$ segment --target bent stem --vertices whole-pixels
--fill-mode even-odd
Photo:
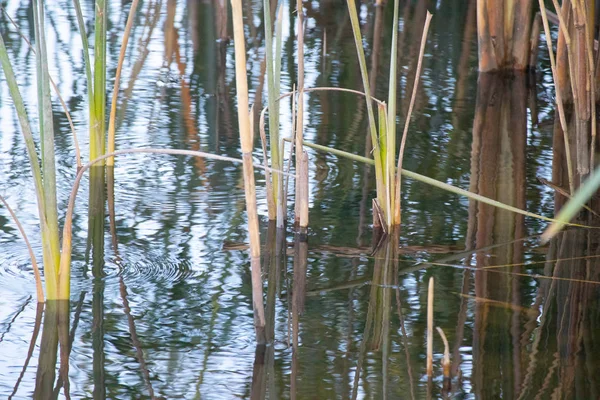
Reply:
[[[36,289],[37,299],[38,303],[44,303],[44,295],[42,285],[40,272],[35,254],[26,234],[18,218],[11,207],[4,198],[0,195],[0,200],[3,204],[10,214],[22,237],[25,243],[28,250],[34,273],[35,280],[36,284]]]
[[[180,155],[207,158],[217,160],[243,164],[243,160],[225,156],[211,154],[204,152],[191,150],[173,149],[140,148],[136,149],[129,149],[117,150],[112,153],[108,153],[97,158],[82,166],[75,179],[70,195],[63,230],[62,256],[60,260],[59,283],[66,291],[69,285],[72,242],[72,222],[76,197],[81,180],[86,171],[96,164],[103,163],[105,159],[116,156],[130,154],[139,154],[141,153],[152,154]],[[265,170],[274,171],[273,169],[264,167],[259,165],[251,165],[253,169],[254,167]],[[276,171],[281,174],[289,175],[282,171]]]

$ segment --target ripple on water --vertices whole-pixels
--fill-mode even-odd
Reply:
[[[123,277],[127,281],[129,285],[135,285],[136,282],[143,285],[148,282],[159,283],[175,283],[186,279],[194,274],[191,263],[186,260],[176,260],[166,257],[159,258],[135,259],[130,259],[121,263],[121,269],[118,275]]]
[[[25,294],[35,294],[35,277],[31,261],[27,248],[23,245],[14,243],[9,246],[3,246],[0,256],[0,293],[7,291]],[[43,265],[38,264],[39,267],[43,277]]]

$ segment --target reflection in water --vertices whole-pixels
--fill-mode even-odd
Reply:
[[[469,220],[468,247],[481,248],[498,243],[514,243],[498,247],[490,252],[478,252],[475,256],[475,296],[486,301],[476,301],[473,346],[473,383],[477,397],[488,398],[502,395],[513,399],[518,392],[522,381],[520,367],[520,314],[517,310],[521,303],[520,279],[515,276],[485,271],[490,264],[504,265],[508,272],[520,272],[520,267],[511,265],[523,263],[523,243],[520,239],[524,236],[524,216],[472,201],[469,208]],[[527,129],[526,86],[526,76],[521,74],[509,77],[481,74],[479,78],[471,157],[471,190],[509,205],[525,209],[525,149]],[[491,301],[514,305],[517,309],[497,307]]]
[[[26,251],[3,213],[0,217],[0,398],[46,398],[69,392],[72,398],[401,398],[444,397],[441,373],[442,341],[434,337],[434,378],[428,387],[425,372],[425,323],[426,283],[432,275],[436,282],[435,323],[447,334],[452,352],[452,386],[448,398],[595,398],[599,397],[597,328],[599,237],[586,231],[568,230],[543,249],[527,236],[539,232],[539,223],[409,181],[403,183],[403,225],[397,243],[389,242],[371,255],[371,230],[367,216],[374,190],[372,169],[332,155],[311,153],[310,189],[311,221],[308,237],[296,238],[289,231],[268,226],[261,269],[265,290],[266,344],[255,345],[251,281],[248,253],[224,244],[247,242],[240,168],[221,162],[132,155],[115,161],[114,187],[109,187],[111,238],[105,238],[104,179],[92,172],[85,182],[93,196],[79,199],[74,223],[73,296],[70,306],[49,306],[44,314],[28,299],[34,288]],[[398,43],[398,84],[399,124],[406,112],[426,9],[435,13],[405,161],[406,168],[547,216],[561,203],[533,178],[539,176],[566,187],[551,159],[561,157],[561,136],[552,148],[553,104],[545,102],[548,62],[542,57],[534,95],[524,77],[476,76],[476,0],[402,1]],[[235,106],[228,1],[151,1],[140,8],[125,65],[117,134],[117,148],[149,146],[202,149],[239,157],[233,113]],[[346,8],[337,1],[306,2],[305,77],[307,86],[362,87]],[[52,71],[69,108],[85,149],[87,113],[83,63],[71,1],[47,2]],[[363,101],[346,93],[306,92],[306,139],[358,154],[370,154]],[[37,237],[37,213],[21,138],[3,80],[0,84],[0,172],[3,194],[16,209],[30,238]],[[385,99],[393,1],[377,8],[366,2],[359,7],[366,51],[371,63],[374,95]],[[262,0],[246,1],[249,85],[257,102],[261,99],[263,58]],[[290,91],[296,80],[295,6],[283,1],[282,91]],[[35,97],[32,56],[1,15],[0,25],[7,33],[7,45],[21,75],[25,100]],[[57,134],[58,200],[64,207],[75,172],[71,136]],[[129,2],[110,1],[110,38],[120,38]],[[7,11],[30,37],[29,2],[8,2]],[[282,131],[290,133],[291,103],[282,100]],[[537,124],[528,122],[526,101],[537,97]],[[263,177],[257,172],[259,209],[266,213]],[[55,109],[57,132],[70,132],[60,108]],[[116,61],[119,40],[110,39],[109,62]],[[84,13],[91,16],[93,1],[85,0]]]

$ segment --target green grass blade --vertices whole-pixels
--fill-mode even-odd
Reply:
[[[267,77],[269,112],[269,131],[271,158],[271,164],[274,169],[280,170],[280,160],[281,160],[279,148],[279,127],[278,116],[279,108],[276,102],[278,94],[276,79],[274,68],[275,59],[273,53],[273,36],[271,15],[270,0],[263,0],[264,15],[265,45],[265,53]],[[279,177],[275,174],[272,181],[273,193],[273,201],[276,205],[279,198]],[[273,216],[275,214],[273,209]]]
[[[543,216],[520,209],[489,198],[451,185],[420,174],[404,169],[400,172],[406,177],[455,194],[499,208],[522,215],[546,221],[559,223],[559,220]],[[318,151],[329,153],[356,161],[372,165],[375,165],[375,161],[371,159],[326,146],[304,142],[303,144]],[[565,225],[587,228],[594,228],[586,225],[569,223],[565,223]],[[600,176],[596,179],[600,180]],[[285,140],[289,140],[287,137]]]
[[[385,104],[378,104],[379,141],[380,151],[381,156],[382,186],[384,197],[379,194],[378,195],[379,204],[382,209],[385,218],[388,231],[391,226],[391,220],[390,216],[391,206],[391,199],[390,195],[392,191],[389,185],[394,179],[390,180],[390,170],[389,166],[386,162],[387,154],[391,152],[393,154],[394,152],[387,147],[387,112]],[[391,173],[393,174],[394,171],[392,163]]]
[[[60,260],[60,250],[57,208],[56,183],[56,170],[54,146],[54,127],[50,88],[50,79],[48,67],[48,61],[45,37],[44,2],[37,0],[33,0],[33,13],[36,37],[35,43],[36,51],[36,71],[38,78],[38,101],[40,136],[42,143],[42,163],[44,211],[42,234],[42,239],[47,247],[44,257],[44,267],[46,279],[51,276],[50,286],[58,280],[58,271]],[[60,291],[55,292],[48,287],[47,294],[49,300],[62,298]]]
[[[387,144],[386,142],[387,152],[385,162],[387,166],[386,168],[389,173],[395,175],[395,163],[396,129],[396,117],[397,79],[398,25],[399,0],[394,0],[394,10],[392,22],[392,36],[390,60],[388,97],[387,110]],[[394,199],[397,191],[394,188],[395,180],[389,180],[388,186],[392,187],[389,197],[390,209],[395,205]]]
[[[80,31],[80,35],[82,40],[83,52],[87,80],[88,98],[90,109],[93,105],[93,84],[91,67],[91,63],[89,53],[89,45],[87,35],[85,28],[85,23],[83,17],[81,6],[79,0],[74,0],[74,4],[77,17],[78,26]]]
[[[364,52],[358,16],[356,9],[356,4],[354,0],[348,0],[347,4],[351,22],[355,44],[356,46],[360,69],[364,88],[364,92],[368,114],[369,126],[370,133],[373,145],[373,151],[375,162],[377,194],[380,200],[386,200],[385,189],[383,182],[384,171],[382,169],[382,156],[380,152],[380,148],[372,103],[366,59]]]
[[[95,32],[94,59],[93,82],[94,91],[93,114],[90,122],[92,123],[90,134],[90,159],[94,159],[105,153],[106,139],[105,129],[106,91],[106,39],[107,17],[107,5],[105,0],[96,0],[95,8],[96,12],[95,17]]]
[[[588,179],[578,190],[572,198],[562,208],[556,217],[556,221],[551,224],[544,232],[541,237],[541,241],[544,243],[548,241],[558,233],[581,209],[600,187],[600,167],[598,167]]]

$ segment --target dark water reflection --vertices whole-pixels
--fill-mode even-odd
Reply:
[[[259,211],[263,217],[263,258],[268,346],[255,346],[241,167],[218,161],[134,154],[118,159],[114,170],[115,226],[110,225],[107,209],[87,200],[103,196],[90,175],[82,185],[74,223],[74,247],[69,324],[65,324],[64,305],[48,304],[44,314],[35,305],[33,279],[27,252],[5,210],[0,217],[0,398],[65,397],[79,398],[427,398],[598,398],[598,260],[600,240],[595,233],[570,229],[545,248],[536,245],[542,223],[466,200],[410,180],[403,185],[403,224],[398,243],[371,253],[370,206],[374,191],[373,172],[362,165],[328,154],[310,152],[310,228],[308,241],[294,241],[293,233],[267,229],[264,177],[257,172]],[[536,78],[479,76],[476,71],[475,0],[400,1],[398,106],[401,124],[408,106],[426,9],[434,12],[405,160],[408,169],[549,217],[554,212],[554,193],[535,178],[552,179],[553,142],[548,63],[542,58]],[[192,149],[239,157],[230,16],[227,1],[153,1],[141,4],[125,64],[118,118],[117,148],[150,146]],[[306,86],[362,87],[345,4],[335,1],[306,2]],[[85,158],[88,139],[84,65],[71,1],[47,2],[50,67],[75,121]],[[352,94],[319,91],[306,96],[306,139],[362,155],[369,153],[364,104]],[[24,147],[3,77],[0,87],[0,177],[3,195],[14,207],[40,255],[35,198]],[[375,95],[387,98],[391,3],[381,10],[362,4],[360,11]],[[444,347],[438,335],[434,341],[435,378],[428,384],[425,372],[426,298],[428,277],[435,277],[435,322],[449,337],[453,379],[450,394],[443,391],[440,363]],[[262,1],[245,2],[246,26],[251,96],[264,104]],[[59,206],[63,212],[75,174],[74,150],[64,112],[56,105]],[[35,108],[34,59],[3,14],[0,21],[32,115]],[[289,91],[296,81],[294,28],[296,13],[285,3],[282,91]],[[113,76],[129,2],[110,1],[109,78]],[[26,35],[32,36],[29,1],[10,1],[6,7]],[[281,122],[284,135],[291,131],[291,102],[283,101]],[[85,15],[91,15],[92,1],[83,1]]]

